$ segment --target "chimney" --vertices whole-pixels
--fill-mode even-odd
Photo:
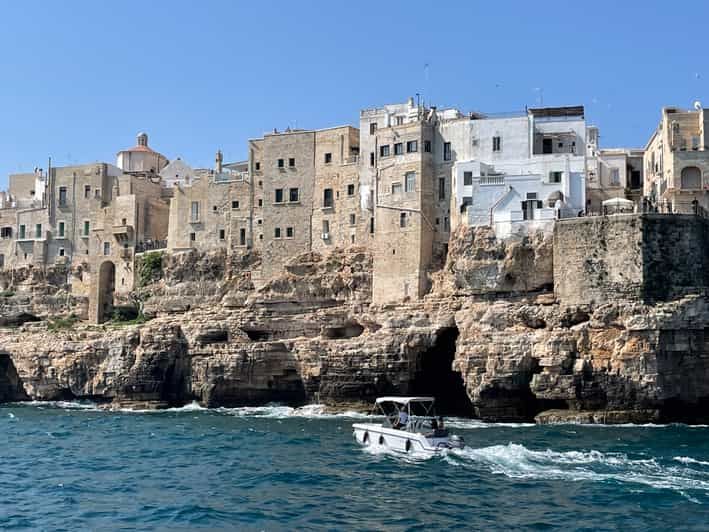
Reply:
[[[221,151],[222,150],[218,150],[216,154],[215,163],[215,169],[217,173],[222,173],[223,159],[223,155]]]

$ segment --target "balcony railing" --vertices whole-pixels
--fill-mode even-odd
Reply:
[[[481,176],[479,179],[479,183],[482,187],[482,185],[504,185],[505,181],[504,176]]]

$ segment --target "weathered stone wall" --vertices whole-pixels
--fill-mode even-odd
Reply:
[[[556,224],[554,235],[554,290],[561,303],[565,305],[600,304],[608,300],[633,299],[644,301],[665,300],[691,293],[702,292],[709,284],[709,241],[707,221],[699,217],[688,215],[643,214],[639,215],[620,215],[562,220]]]

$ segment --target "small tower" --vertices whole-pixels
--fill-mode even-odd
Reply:
[[[222,150],[218,150],[216,154],[215,161],[215,169],[216,173],[222,173],[223,163],[223,155],[221,151]]]
[[[142,132],[137,135],[137,146],[147,147],[148,145],[148,136],[146,133]]]

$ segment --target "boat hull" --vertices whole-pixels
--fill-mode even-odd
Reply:
[[[436,452],[453,447],[448,437],[439,437],[441,438],[428,437],[422,434],[380,426],[375,424],[353,424],[353,434],[356,442],[364,446],[379,446],[402,452]]]

